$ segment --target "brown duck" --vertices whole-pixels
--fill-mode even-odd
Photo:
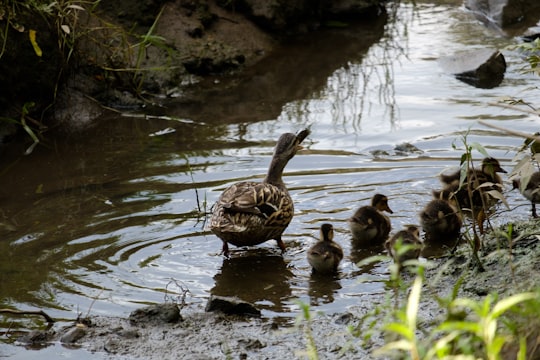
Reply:
[[[417,259],[420,255],[422,248],[422,243],[419,236],[420,230],[418,226],[414,225],[407,225],[404,229],[398,232],[385,242],[385,247],[394,260],[396,264],[401,267],[404,262],[408,260]],[[396,245],[399,241],[404,246],[410,246],[410,248],[404,251],[399,251],[396,249]]]
[[[232,244],[236,246],[248,246],[260,244],[271,239],[275,239],[281,250],[285,251],[285,245],[280,237],[292,219],[294,212],[293,201],[282,179],[284,169],[290,159],[302,148],[300,144],[310,133],[309,129],[304,129],[297,134],[285,133],[278,140],[273,157],[266,176],[262,182],[239,182],[232,185],[223,192],[214,206],[209,225],[210,230],[223,241],[222,253],[227,257],[229,253],[228,244]]]
[[[384,211],[393,213],[388,204],[388,198],[384,195],[380,194],[376,194],[372,197],[371,206],[366,206],[360,207],[348,221],[350,229],[352,233],[353,239],[357,244],[370,246],[373,245],[383,244],[391,230],[391,226],[390,219],[381,212]]]
[[[432,199],[419,214],[420,223],[425,233],[425,237],[427,242],[437,243],[455,241],[459,238],[462,224],[461,218],[454,206],[453,206],[447,201],[440,199]]]
[[[483,159],[481,167],[468,170],[461,184],[461,175],[459,170],[450,174],[441,174],[440,178],[445,187],[440,191],[434,191],[433,194],[435,198],[446,200],[454,200],[459,210],[474,217],[478,224],[480,233],[483,233],[483,223],[486,218],[490,208],[498,202],[499,198],[495,194],[502,193],[502,180],[498,173],[507,173],[500,165],[498,160],[494,158],[489,157]]]
[[[318,273],[325,274],[333,273],[337,272],[340,261],[343,259],[343,251],[340,245],[333,241],[334,234],[333,225],[326,223],[320,227],[320,240],[316,243],[308,250],[307,255],[308,262],[312,267],[313,271]]]
[[[532,208],[532,216],[537,219],[538,217],[535,204],[540,203],[540,171],[538,171],[533,173],[526,184],[522,188],[522,179],[515,179],[512,181],[513,185],[513,189],[519,189],[520,193],[527,199],[531,202]]]

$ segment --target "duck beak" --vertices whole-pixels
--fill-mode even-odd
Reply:
[[[296,137],[299,145],[310,133],[310,130],[307,128],[302,130],[296,135]]]

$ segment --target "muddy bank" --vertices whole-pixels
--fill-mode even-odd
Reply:
[[[268,3],[264,1],[157,0],[145,1],[122,0],[114,2],[101,1],[91,8],[84,2],[73,2],[57,4],[46,13],[36,4],[10,8],[0,8],[0,25],[7,29],[0,64],[0,79],[3,85],[0,95],[0,116],[18,121],[24,115],[29,117],[28,121],[38,134],[51,125],[58,124],[84,128],[105,111],[104,106],[124,110],[161,102],[162,98],[181,96],[182,88],[210,74],[224,75],[239,71],[256,63],[273,51],[284,40],[299,33],[309,33],[336,21],[358,22],[366,18],[377,18],[382,12],[382,0],[332,1],[297,1]]]
[[[187,300],[186,307],[170,302],[144,312],[136,311],[128,318],[107,317],[90,315],[86,324],[47,332],[37,340],[61,341],[70,346],[80,346],[92,352],[109,354],[111,359],[127,357],[131,359],[177,359],[180,353],[183,358],[198,359],[305,358],[309,335],[313,337],[320,358],[374,358],[373,353],[390,339],[377,327],[388,320],[389,306],[394,300],[390,288],[387,294],[358,296],[358,304],[340,313],[330,314],[313,314],[310,322],[302,318],[299,310],[296,325],[275,319],[267,319],[251,316],[226,315],[220,312],[205,312],[203,303]],[[427,267],[418,316],[418,328],[427,332],[448,316],[435,299],[449,297],[456,283],[463,280],[457,296],[481,300],[489,294],[497,294],[499,299],[521,292],[537,289],[540,282],[540,227],[536,221],[513,224],[512,247],[504,234],[509,232],[505,225],[490,234],[480,259],[486,270],[480,272],[471,260],[469,247],[463,244],[454,255],[433,260]],[[528,334],[529,359],[536,359],[540,357],[538,334],[540,309],[535,309],[539,314],[529,314],[533,320],[524,323],[524,329],[517,329],[517,333]],[[502,353],[504,359],[514,359],[517,353],[516,343],[509,342]],[[403,274],[404,284],[410,284],[414,277],[410,274]],[[403,306],[406,294],[405,290],[397,299]],[[378,326],[369,325],[373,320]]]

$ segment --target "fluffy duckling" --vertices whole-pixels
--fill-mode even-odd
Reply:
[[[502,184],[502,180],[498,174],[499,173],[506,173],[506,171],[501,167],[499,161],[496,159],[491,157],[487,157],[482,160],[481,168],[470,169],[467,173],[465,179],[464,183],[469,183],[471,180],[479,182],[479,183],[490,182],[497,184]],[[448,185],[452,184],[457,181],[459,183],[461,174],[461,170],[458,170],[450,174],[441,174],[440,177],[441,182]]]
[[[469,215],[473,216],[476,220],[479,227],[480,233],[484,233],[483,224],[491,207],[498,203],[499,199],[489,193],[493,191],[502,192],[502,180],[498,173],[507,173],[501,167],[497,159],[489,157],[483,159],[481,168],[471,169],[467,172],[462,186],[460,186],[460,170],[449,175],[441,174],[440,179],[446,185],[442,190],[433,192],[435,198],[446,200],[454,200],[459,209]]]
[[[407,260],[417,259],[420,255],[422,248],[422,243],[419,236],[420,232],[419,227],[415,225],[407,225],[404,229],[398,232],[385,242],[385,247],[394,260],[400,267]],[[412,247],[405,251],[400,251],[398,252],[395,246],[399,241],[403,245],[409,245]]]
[[[460,216],[452,205],[447,201],[439,199],[432,199],[419,214],[420,222],[426,236],[426,241],[436,243],[454,241],[459,238],[462,221]]]
[[[366,206],[360,207],[348,221],[351,232],[355,241],[363,245],[372,245],[383,244],[391,230],[391,226],[390,219],[381,212],[385,211],[392,214],[393,213],[388,204],[388,198],[384,195],[380,194],[376,194],[372,197],[371,206]]]
[[[519,189],[520,193],[527,199],[531,202],[532,208],[532,216],[535,218],[539,218],[536,212],[536,208],[535,204],[540,203],[540,171],[536,171],[538,172],[533,173],[524,188],[521,187],[521,179],[515,179],[512,181],[513,185],[513,189]]]
[[[307,258],[309,263],[312,267],[314,272],[321,273],[333,273],[337,272],[338,266],[343,257],[343,251],[340,245],[333,241],[334,234],[333,225],[326,223],[320,227],[320,240],[309,249],[307,253]]]
[[[297,134],[285,133],[279,138],[266,176],[262,182],[238,182],[225,189],[213,207],[213,211],[209,224],[209,229],[223,241],[222,253],[227,257],[229,252],[228,243],[238,246],[248,246],[260,244],[274,238],[281,250],[285,251],[285,245],[280,237],[292,219],[294,212],[293,201],[282,179],[283,171],[287,164],[302,147],[300,143],[311,133],[307,128]]]

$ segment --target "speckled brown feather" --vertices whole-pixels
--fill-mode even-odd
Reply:
[[[275,239],[281,250],[285,250],[285,245],[280,237],[293,218],[294,212],[293,202],[282,179],[283,170],[290,159],[302,148],[300,144],[311,132],[306,128],[297,134],[287,133],[280,136],[266,177],[262,182],[240,182],[232,185],[223,192],[213,208],[213,212],[209,224],[209,229],[223,241],[222,253],[228,257],[228,243],[238,246],[248,246],[260,244],[268,240]]]
[[[233,185],[224,191],[216,204],[210,222],[210,229],[223,240],[236,246],[243,246],[256,245],[271,239],[279,238],[292,219],[294,212],[293,202],[287,190],[283,190],[271,184],[250,182],[241,182]]]

